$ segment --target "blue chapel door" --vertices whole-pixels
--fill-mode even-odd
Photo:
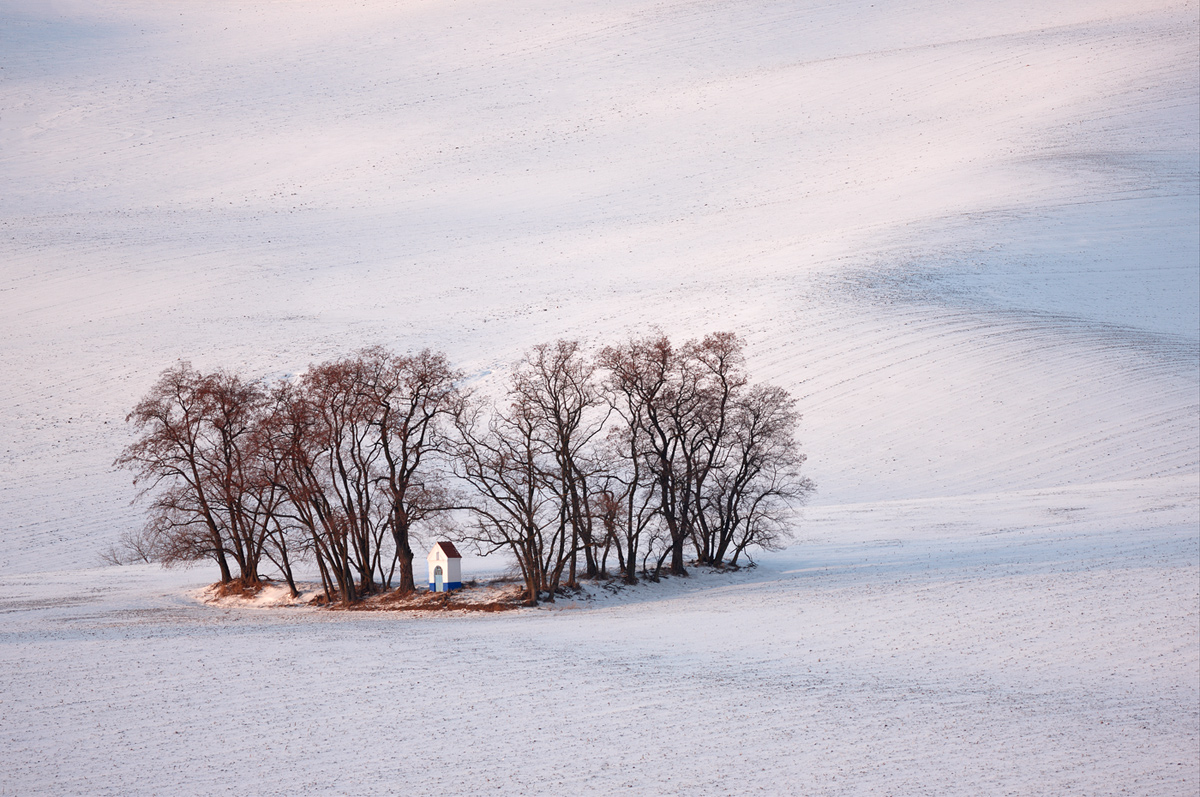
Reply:
[[[435,592],[443,592],[443,571],[441,565],[435,567]]]

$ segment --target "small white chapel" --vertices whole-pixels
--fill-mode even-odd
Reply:
[[[452,543],[444,541],[438,541],[432,548],[427,557],[429,572],[429,591],[434,592],[446,592],[461,588],[461,556]]]

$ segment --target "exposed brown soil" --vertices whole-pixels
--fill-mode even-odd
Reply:
[[[463,600],[464,593],[458,591],[446,593],[412,592],[405,594],[395,590],[368,597],[359,603],[348,606],[334,604],[329,608],[356,611],[463,611],[496,612],[520,608],[520,600],[480,601]]]
[[[404,593],[394,589],[368,596],[359,602],[347,605],[335,600],[330,602],[324,594],[317,594],[304,603],[309,606],[323,608],[333,611],[390,611],[394,612],[437,611],[498,612],[521,608],[523,604],[521,591],[516,588],[497,588],[495,584],[484,586],[471,584],[460,590],[448,593],[431,593],[424,590]],[[235,585],[214,584],[211,589],[212,600],[227,597],[239,597],[249,600],[254,598],[259,589],[239,588]]]
[[[218,582],[211,586],[211,594],[214,599],[218,599],[230,597],[238,597],[249,599],[256,597],[263,587],[262,583],[247,584],[238,579],[226,583]]]

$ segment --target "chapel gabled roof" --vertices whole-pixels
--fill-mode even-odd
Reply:
[[[462,559],[461,555],[451,542],[443,541],[439,541],[435,545],[440,548],[447,558],[453,558]]]

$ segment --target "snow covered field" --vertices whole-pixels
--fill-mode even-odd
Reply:
[[[0,0],[0,613],[0,794],[435,791],[445,793],[1194,794],[1200,786],[1200,34],[1196,2],[562,2],[56,2]],[[187,598],[212,572],[98,567],[98,554],[140,518],[127,477],[109,465],[128,438],[123,415],[175,358],[273,377],[366,344],[439,347],[483,384],[498,379],[527,345],[561,336],[610,341],[654,323],[680,337],[726,328],[746,334],[753,372],[800,397],[809,474],[819,487],[790,548],[737,575],[708,575],[552,609],[460,618],[211,609]],[[444,633],[456,636],[458,656],[433,660],[429,650]]]

